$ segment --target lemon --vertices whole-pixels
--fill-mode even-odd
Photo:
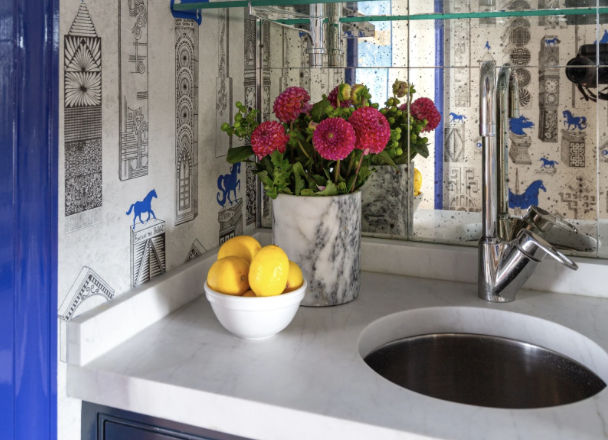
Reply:
[[[249,283],[256,296],[266,297],[280,295],[286,288],[289,271],[289,259],[283,250],[274,244],[263,248],[254,257],[250,267],[249,276]]]
[[[416,196],[420,195],[420,191],[422,186],[423,181],[421,172],[416,168],[414,170],[414,196]]]
[[[290,260],[289,263],[289,272],[287,280],[287,285],[285,291],[282,293],[288,293],[296,290],[302,286],[303,282],[303,275],[301,270],[299,266],[294,262]]]
[[[248,277],[249,269],[249,264],[245,259],[234,256],[229,256],[216,261],[211,267],[208,273],[207,281],[210,288],[220,293],[236,296],[241,296],[250,289]]]
[[[244,294],[241,296],[245,297],[256,297],[255,293],[251,290],[249,290]]]
[[[218,254],[218,260],[230,256],[235,256],[243,258],[251,265],[253,258],[261,248],[260,244],[254,237],[244,235],[235,237],[225,242],[220,248]]]

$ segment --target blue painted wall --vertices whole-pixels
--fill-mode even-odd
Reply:
[[[434,101],[436,106],[443,115],[444,113],[444,72],[442,67],[444,66],[444,24],[443,20],[435,20],[435,64],[438,68],[435,71],[435,92]],[[443,117],[435,132],[435,204],[434,208],[438,210],[443,209],[444,185],[443,186],[444,166],[443,158],[444,138],[444,119]],[[435,0],[434,5],[434,9],[435,13],[443,13],[443,4],[442,0]]]
[[[3,0],[0,4],[0,177],[0,309],[0,438],[8,440],[56,439],[57,297],[57,234],[58,74],[58,44],[59,0]]]

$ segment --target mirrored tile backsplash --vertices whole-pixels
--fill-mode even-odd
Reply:
[[[498,69],[509,64],[517,74],[521,108],[519,117],[509,120],[508,170],[509,208],[512,216],[524,215],[529,205],[537,205],[567,220],[587,235],[593,245],[584,252],[569,252],[576,255],[608,258],[608,102],[603,94],[608,83],[608,73],[600,66],[608,64],[608,14],[594,2],[583,0],[499,0],[449,1],[440,2],[365,2],[344,4],[361,16],[369,16],[372,31],[357,37],[343,31],[344,68],[308,69],[306,34],[269,23],[269,53],[264,81],[268,80],[265,117],[272,118],[270,109],[275,97],[286,87],[294,85],[306,88],[316,101],[342,81],[366,84],[381,107],[392,94],[392,84],[397,79],[409,81],[417,89],[412,101],[422,97],[431,98],[443,118],[435,131],[427,133],[429,157],[413,157],[413,164],[423,177],[419,194],[414,195],[414,172],[405,165],[402,171],[408,177],[392,179],[401,191],[404,214],[394,222],[378,218],[377,209],[369,219],[369,235],[420,241],[476,246],[481,234],[482,186],[482,141],[479,131],[479,67],[483,61],[494,61]],[[388,185],[386,176],[378,169],[379,186]],[[374,192],[374,205],[378,205],[384,195]],[[577,69],[565,67],[577,57]],[[385,203],[394,205],[396,198],[389,198]],[[394,16],[385,21],[380,16]]]

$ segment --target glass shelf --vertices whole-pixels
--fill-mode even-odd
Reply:
[[[432,13],[403,15],[351,16],[341,17],[340,22],[345,23],[378,21],[410,21],[435,20],[481,19],[485,18],[536,17],[561,15],[566,16],[608,14],[608,7],[579,7],[575,8],[545,9],[539,10],[505,10],[450,13]],[[331,0],[253,0],[250,1],[233,1],[201,2],[173,5],[174,10],[182,12],[208,9],[229,8],[257,7],[276,6],[291,6],[317,4],[348,3],[343,1]],[[305,24],[310,22],[305,18],[272,20],[284,24]],[[387,1],[385,0],[365,0],[365,3],[370,2]]]

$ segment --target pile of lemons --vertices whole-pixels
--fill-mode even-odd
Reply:
[[[250,297],[269,297],[291,292],[301,287],[303,283],[303,276],[300,267],[295,263],[289,260],[285,252],[279,247],[275,245],[270,245],[263,248],[255,238],[248,236],[238,236],[227,241],[220,247],[217,260],[209,270],[207,280],[208,286],[214,291],[228,295]]]

